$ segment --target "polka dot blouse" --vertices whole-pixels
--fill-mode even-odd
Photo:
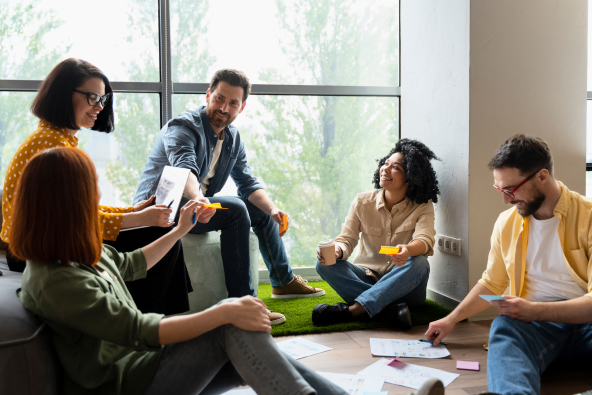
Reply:
[[[10,226],[12,210],[12,201],[17,182],[25,165],[32,156],[38,152],[44,149],[63,146],[76,148],[78,144],[78,139],[67,132],[64,128],[58,129],[52,125],[44,121],[39,121],[38,127],[22,144],[18,149],[7,169],[4,182],[2,204],[3,217],[4,219],[0,236],[5,242],[10,243]],[[99,213],[101,229],[103,235],[103,239],[112,241],[116,239],[121,227],[123,218],[122,213],[133,212],[133,207],[125,207],[125,208],[106,206],[99,206]]]

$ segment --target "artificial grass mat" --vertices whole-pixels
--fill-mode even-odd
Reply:
[[[286,319],[285,323],[273,326],[271,334],[275,336],[280,336],[304,334],[334,332],[387,327],[385,322],[361,322],[357,321],[323,326],[315,326],[312,322],[312,309],[318,304],[332,304],[345,301],[324,281],[310,281],[308,284],[325,290],[325,295],[320,297],[288,299],[271,299],[271,286],[267,284],[259,284],[258,297],[263,300],[269,310],[276,311],[285,315]],[[425,304],[418,308],[410,309],[413,325],[425,325],[432,321],[442,318],[450,313],[450,310],[430,300],[426,300]]]

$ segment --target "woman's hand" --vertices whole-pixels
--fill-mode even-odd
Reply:
[[[400,249],[399,250],[397,254],[390,254],[389,256],[392,261],[395,265],[395,266],[400,267],[404,265],[407,261],[410,255],[410,253],[406,245],[398,245],[396,246]]]
[[[135,204],[133,210],[134,212],[138,212],[150,206],[154,203],[155,199],[155,195],[153,195],[147,200],[141,201]]]
[[[343,253],[340,247],[336,245],[335,246],[335,255],[337,261],[343,257]],[[317,258],[322,265],[325,266],[325,261],[321,254],[320,249],[319,248],[317,251]]]
[[[134,214],[138,216],[138,226],[149,226],[168,227],[173,225],[175,223],[169,221],[170,214],[172,213],[172,209],[167,207],[166,205],[153,205]]]
[[[208,223],[209,221],[216,212],[216,210],[212,208],[204,208],[201,212],[197,214],[197,220],[195,221],[202,223]],[[210,203],[209,199],[203,197],[196,200],[199,204],[200,202],[201,207],[206,204],[210,204]]]
[[[225,303],[219,307],[227,306],[228,310],[228,317],[230,324],[244,330],[256,332],[257,331],[271,333],[271,326],[268,311],[265,304],[259,299],[249,296],[245,296],[231,302]]]
[[[189,200],[185,205],[180,211],[179,222],[176,228],[181,232],[181,236],[186,234],[193,228],[194,224],[193,220],[194,214],[198,219],[208,208],[204,207],[202,202],[194,200]]]

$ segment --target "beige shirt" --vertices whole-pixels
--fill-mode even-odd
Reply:
[[[343,259],[347,260],[360,240],[359,252],[352,263],[365,269],[368,274],[378,279],[391,270],[394,266],[387,256],[378,253],[382,246],[395,246],[399,244],[407,244],[415,240],[421,240],[426,246],[424,256],[433,255],[433,249],[435,234],[434,222],[435,218],[433,204],[431,200],[424,204],[418,204],[407,198],[392,207],[390,213],[386,208],[384,198],[384,190],[381,189],[358,194],[352,203],[340,235],[335,240],[336,244],[343,250]]]

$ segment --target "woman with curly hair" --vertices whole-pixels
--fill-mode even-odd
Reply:
[[[317,326],[349,321],[358,318],[382,319],[393,325],[397,325],[405,329],[411,328],[412,324],[408,306],[415,307],[424,304],[430,268],[426,257],[432,255],[435,235],[433,203],[437,202],[439,191],[437,178],[430,161],[438,158],[427,146],[417,140],[401,139],[388,155],[378,161],[379,165],[373,177],[376,190],[358,194],[352,203],[341,233],[335,240],[335,250],[336,264],[327,265],[319,250],[316,268],[320,276],[348,303],[338,303],[334,305],[320,304],[313,309],[312,320]],[[378,254],[382,246],[395,246],[399,248],[398,253],[393,255]],[[356,246],[360,240],[359,250],[352,264],[347,260]]]

